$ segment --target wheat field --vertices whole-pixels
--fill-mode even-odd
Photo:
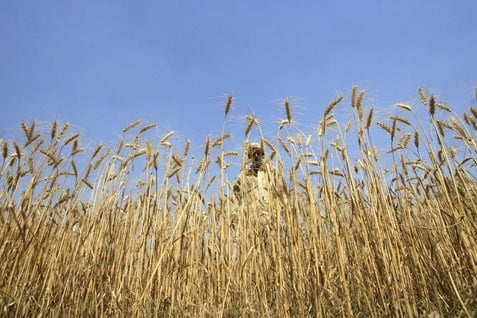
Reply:
[[[458,114],[422,89],[418,90],[420,103],[396,104],[392,115],[382,120],[377,119],[373,108],[364,105],[365,93],[353,85],[349,98],[339,97],[323,107],[323,114],[311,132],[304,132],[294,124],[293,110],[288,99],[283,102],[283,120],[277,125],[274,137],[263,136],[259,119],[249,115],[245,118],[244,142],[253,131],[259,134],[261,146],[266,150],[266,164],[275,168],[267,172],[284,183],[270,187],[266,205],[253,199],[237,201],[233,190],[236,176],[230,169],[246,170],[249,162],[244,152],[227,148],[229,140],[242,138],[227,133],[227,121],[233,100],[232,95],[225,101],[223,133],[215,138],[207,137],[200,153],[191,154],[189,141],[175,146],[173,130],[152,140],[155,124],[144,124],[138,120],[125,127],[116,145],[82,145],[80,133],[73,132],[67,123],[52,122],[47,129],[39,129],[35,122],[21,124],[22,135],[13,140],[0,140],[0,308],[2,316],[115,316],[244,317],[310,316],[325,317],[475,317],[477,313],[477,109],[473,107],[463,114]],[[340,123],[334,116],[338,107],[352,113],[352,120]],[[389,148],[372,142],[377,133],[386,138]],[[419,109],[425,111],[425,117],[417,115]]]

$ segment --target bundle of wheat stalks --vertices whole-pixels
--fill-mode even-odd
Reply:
[[[203,153],[194,161],[187,142],[179,148],[173,145],[173,130],[154,143],[148,138],[156,124],[142,125],[138,120],[125,128],[116,146],[81,147],[79,134],[70,132],[68,124],[53,123],[47,131],[35,127],[35,122],[21,125],[25,136],[13,141],[0,140],[0,315],[37,316],[131,315],[148,316],[348,316],[370,317],[393,316],[477,316],[477,214],[476,151],[477,108],[460,116],[419,89],[422,105],[397,104],[393,115],[382,121],[373,120],[373,110],[363,107],[364,92],[354,86],[347,106],[341,96],[328,104],[313,134],[304,133],[294,125],[289,99],[284,100],[285,115],[274,138],[261,137],[261,143],[267,153],[265,160],[286,186],[269,188],[270,196],[266,204],[243,199],[238,205],[232,190],[235,177],[228,174],[233,157],[247,169],[247,156],[225,148],[231,134],[206,139]],[[342,125],[334,117],[335,107],[349,107],[354,119]],[[370,137],[376,133],[389,135],[389,149],[378,149]],[[247,115],[245,135],[261,130],[258,119]],[[415,113],[418,107],[427,109],[427,118],[419,119]],[[224,128],[233,100],[230,96],[226,102]],[[265,208],[268,215],[264,222],[260,216]],[[353,139],[353,148],[345,143]]]

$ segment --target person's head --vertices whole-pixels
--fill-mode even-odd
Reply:
[[[247,154],[249,159],[250,160],[254,163],[261,163],[265,155],[264,149],[262,147],[259,143],[250,143],[248,146]]]

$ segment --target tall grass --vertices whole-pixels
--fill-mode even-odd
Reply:
[[[477,213],[476,152],[477,108],[460,116],[419,89],[422,105],[397,104],[395,113],[385,120],[375,120],[373,110],[363,106],[365,92],[354,86],[348,106],[340,96],[326,106],[313,133],[305,133],[295,126],[289,100],[284,101],[284,118],[273,138],[262,137],[260,141],[267,151],[267,163],[274,178],[284,180],[281,186],[271,187],[264,220],[262,203],[247,199],[238,204],[232,190],[236,177],[229,177],[232,158],[242,162],[241,170],[247,169],[247,156],[227,149],[227,118],[233,101],[231,96],[226,102],[223,134],[216,139],[206,138],[203,152],[194,161],[188,143],[179,147],[173,145],[173,130],[154,143],[148,137],[155,124],[130,123],[114,146],[80,147],[81,136],[70,131],[67,124],[52,123],[49,131],[36,129],[35,122],[22,124],[23,136],[20,141],[0,141],[0,308],[4,316],[158,315],[163,316],[353,316],[363,317],[398,316],[477,316]],[[340,107],[350,110],[354,120],[339,124],[333,111]],[[246,136],[254,129],[261,133],[259,119],[247,115]],[[379,147],[372,139],[383,134],[388,136],[389,148]],[[418,117],[418,107],[426,109],[427,117]]]

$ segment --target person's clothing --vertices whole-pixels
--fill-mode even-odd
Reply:
[[[272,222],[271,218],[274,214],[274,210],[284,203],[286,191],[286,187],[284,181],[283,176],[278,175],[277,171],[268,164],[263,164],[256,170],[253,166],[240,174],[234,186],[234,194],[231,205],[232,215],[232,219],[237,219],[240,214],[250,219],[254,219],[258,218],[259,224],[268,225]]]

